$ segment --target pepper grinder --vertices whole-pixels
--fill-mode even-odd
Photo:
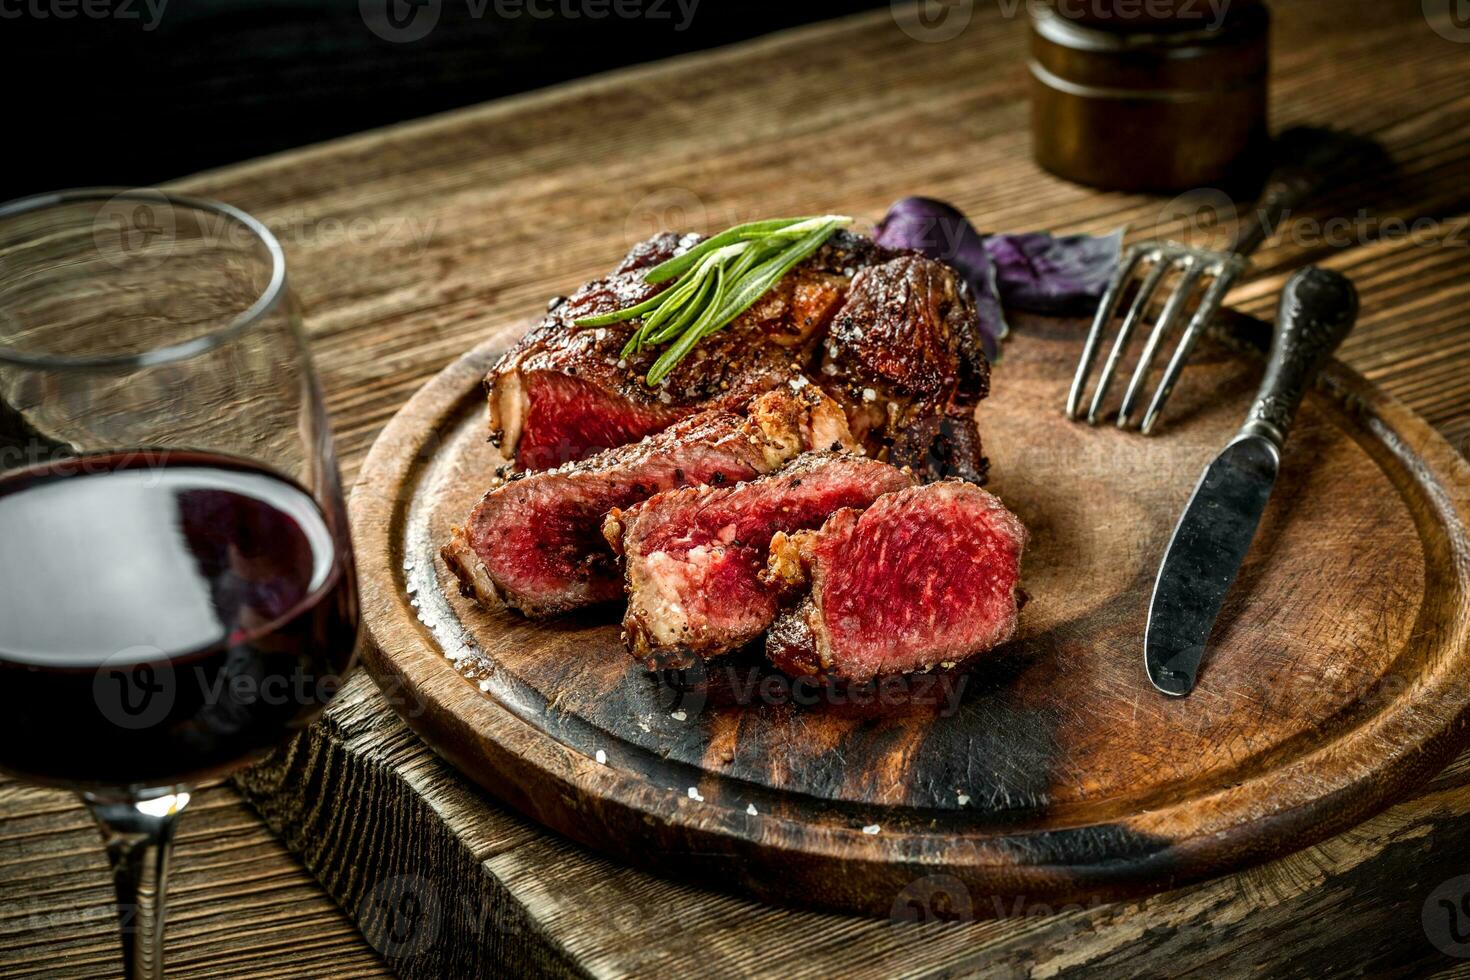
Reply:
[[[1270,13],[1260,0],[1167,0],[1145,3],[1135,0],[1048,0],[1032,5],[1031,33],[1032,121],[1034,152],[1040,166],[1066,179],[1104,189],[1124,191],[1177,191],[1211,186],[1244,187],[1260,175],[1268,143],[1267,100]]]

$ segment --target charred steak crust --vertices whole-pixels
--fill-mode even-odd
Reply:
[[[962,281],[948,265],[908,252],[859,270],[852,281],[845,302],[833,320],[824,344],[819,376],[825,387],[847,407],[855,435],[872,445],[888,447],[889,461],[911,467],[931,480],[953,476],[983,483],[987,469],[974,419],[975,406],[989,393],[989,365],[981,346],[978,313]]]
[[[442,556],[460,580],[462,593],[489,605],[497,601],[538,619],[621,597],[622,577],[601,530],[605,514],[678,486],[740,482],[771,471],[813,446],[851,445],[843,411],[814,385],[792,384],[753,398],[746,414],[716,409],[691,416],[640,442],[602,451],[578,463],[522,476],[488,492],[442,550]]]
[[[818,527],[833,512],[846,507],[865,507],[882,494],[915,485],[913,475],[881,462],[846,453],[806,453],[777,472],[735,486],[686,488],[661,493],[625,511],[614,510],[607,519],[604,532],[625,559],[627,610],[623,623],[625,640],[632,655],[654,669],[692,666],[695,657],[709,657],[732,651],[757,639],[771,624],[779,611],[778,590],[763,579],[772,534]]]
[[[865,511],[846,509],[834,513],[819,530],[775,535],[771,544],[766,577],[802,599],[780,616],[767,636],[767,655],[777,667],[794,676],[820,676],[860,682],[883,675],[957,664],[1013,638],[1023,594],[1019,589],[1020,563],[1028,533],[996,497],[965,481],[951,480],[884,495]]]
[[[855,271],[893,254],[863,237],[841,231],[725,329],[704,340],[664,383],[652,390],[641,380],[661,351],[652,349],[624,360],[619,354],[634,326],[633,322],[592,329],[575,328],[576,319],[624,308],[657,294],[669,284],[649,285],[642,280],[647,269],[698,244],[701,236],[664,233],[636,246],[609,276],[587,283],[567,299],[554,305],[540,324],[507,353],[486,378],[492,441],[522,469],[542,469],[579,459],[596,450],[636,440],[706,407],[733,408],[797,375],[814,360],[816,346],[844,298]]]

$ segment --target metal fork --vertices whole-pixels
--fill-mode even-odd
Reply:
[[[1115,316],[1131,284],[1142,277],[1135,298],[1124,317],[1086,412],[1087,423],[1095,425],[1101,420],[1106,399],[1133,334],[1144,319],[1161,284],[1171,270],[1177,270],[1180,279],[1151,330],[1116,415],[1118,428],[1130,428],[1155,360],[1169,332],[1182,317],[1203,280],[1211,281],[1184,329],[1138,427],[1143,434],[1151,433],[1201,333],[1218,313],[1229,290],[1250,267],[1249,258],[1302,201],[1323,187],[1331,174],[1347,161],[1364,162],[1369,154],[1381,157],[1381,149],[1361,138],[1331,130],[1301,129],[1284,134],[1277,144],[1276,157],[1283,162],[1271,173],[1249,220],[1226,252],[1155,241],[1130,248],[1102,299],[1090,329],[1068,397],[1066,411],[1073,420],[1080,417],[1087,384],[1099,352],[1106,327]]]

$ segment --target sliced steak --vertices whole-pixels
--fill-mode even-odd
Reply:
[[[857,271],[824,343],[819,378],[832,395],[845,405],[854,435],[898,466],[909,466],[927,479],[958,478],[983,483],[987,467],[974,419],[974,409],[989,391],[989,364],[981,348],[978,315],[965,287],[950,267],[920,255],[904,253]]]
[[[460,579],[463,593],[489,605],[495,599],[532,617],[543,617],[622,597],[622,577],[602,531],[603,517],[614,508],[624,508],[662,491],[688,485],[734,483],[772,471],[807,449],[851,446],[846,421],[839,407],[813,386],[802,382],[768,392],[750,402],[748,415],[726,410],[712,410],[692,416],[641,442],[603,451],[578,463],[517,478],[487,493],[443,549],[442,555]]]
[[[824,676],[857,681],[959,662],[1013,638],[1020,604],[1020,562],[1027,535],[1020,521],[991,494],[969,483],[950,480],[883,496],[865,511],[848,509],[836,512],[819,530],[776,535],[771,544],[767,578],[805,596],[778,619],[767,637],[767,655],[777,667],[794,676]]]
[[[695,657],[711,657],[755,641],[770,625],[778,612],[778,589],[762,581],[772,535],[818,527],[830,514],[844,507],[864,508],[882,494],[915,485],[914,476],[884,463],[848,454],[816,453],[803,455],[774,474],[730,487],[693,487],[661,493],[627,511],[612,510],[604,527],[609,541],[624,557],[628,606],[624,621],[625,639],[634,656],[654,668],[691,666]]]
[[[655,389],[641,380],[662,351],[657,348],[623,360],[619,353],[638,321],[591,329],[573,326],[576,319],[626,308],[658,293],[670,283],[646,284],[646,270],[700,242],[700,236],[663,233],[635,247],[610,276],[587,283],[566,300],[554,305],[543,321],[506,354],[487,377],[492,439],[521,470],[544,469],[580,459],[599,449],[629,443],[703,409],[742,407],[752,396],[786,382],[814,361],[816,346],[842,302],[855,270],[891,254],[863,237],[841,231],[727,327],[701,342],[671,376]]]

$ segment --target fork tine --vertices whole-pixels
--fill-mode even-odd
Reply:
[[[1105,399],[1116,373],[1117,367],[1134,331],[1146,312],[1153,296],[1171,266],[1170,260],[1160,256],[1154,263],[1143,283],[1120,329],[1098,381],[1087,416],[1088,424],[1097,425]]]
[[[1203,275],[1205,268],[1195,256],[1187,255],[1183,258],[1184,268],[1182,278],[1150,334],[1126,392],[1118,413],[1117,424],[1119,428],[1127,428],[1133,411],[1163,339],[1180,315]]]
[[[1174,387],[1200,335],[1222,306],[1224,298],[1242,271],[1243,263],[1231,262],[1218,270],[1199,307],[1186,329],[1168,365],[1140,426],[1140,431],[1146,435],[1150,433]]]
[[[1066,412],[1069,418],[1078,419],[1080,405],[1087,380],[1095,361],[1104,329],[1114,314],[1128,282],[1132,279],[1134,271],[1150,250],[1143,246],[1133,246],[1109,285],[1101,301],[1095,318],[1089,331],[1067,401]]]

